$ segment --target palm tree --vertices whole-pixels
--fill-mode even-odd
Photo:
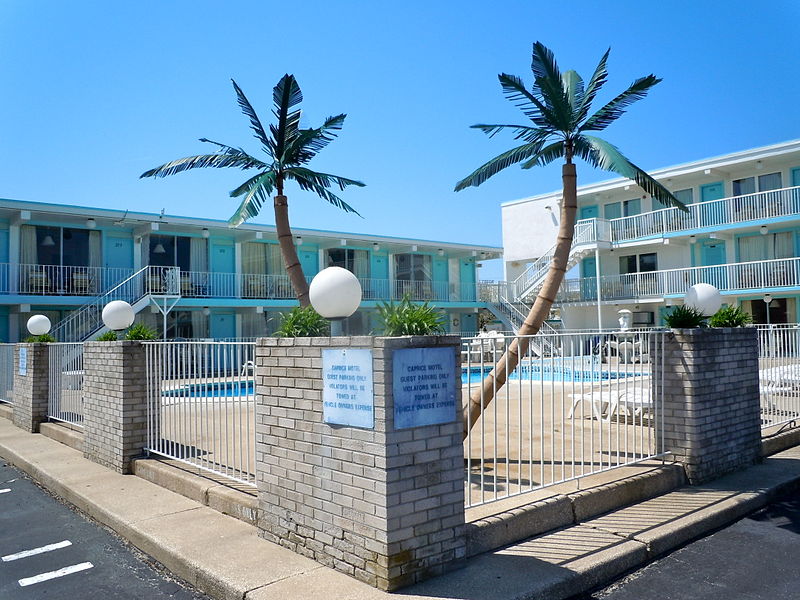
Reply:
[[[616,173],[633,180],[645,191],[664,204],[687,210],[667,189],[630,161],[613,145],[586,132],[602,131],[622,115],[628,106],[645,97],[650,89],[661,81],[652,74],[635,80],[630,87],[589,116],[591,105],[607,78],[606,65],[610,49],[604,54],[587,85],[575,71],[560,72],[552,52],[541,43],[533,43],[532,59],[533,85],[528,91],[520,77],[500,73],[499,79],[504,95],[522,110],[534,125],[481,124],[473,125],[491,137],[501,131],[510,130],[516,139],[524,143],[490,160],[458,183],[454,190],[459,191],[471,186],[478,186],[507,167],[520,162],[523,169],[549,164],[563,157],[562,175],[563,195],[560,210],[560,222],[555,252],[545,280],[527,317],[518,332],[519,336],[536,334],[550,309],[566,272],[574,231],[577,208],[577,182],[574,158],[581,158],[593,166]],[[528,348],[529,338],[517,336],[478,389],[474,390],[464,411],[464,437],[502,386]]]
[[[277,192],[273,200],[275,220],[282,257],[295,294],[301,306],[309,305],[308,286],[294,244],[288,216],[288,201],[284,193],[284,183],[293,179],[302,190],[309,190],[346,212],[359,213],[330,190],[334,185],[343,191],[348,185],[365,186],[362,182],[308,169],[305,165],[336,137],[336,132],[341,129],[346,115],[329,116],[319,128],[300,129],[301,111],[298,107],[304,97],[293,75],[285,74],[273,89],[275,125],[269,125],[269,136],[254,109],[236,82],[232,80],[239,106],[250,122],[250,126],[267,156],[267,160],[259,160],[243,150],[204,138],[199,140],[218,147],[214,153],[177,159],[145,172],[140,177],[164,177],[197,168],[223,168],[232,167],[244,170],[254,169],[258,172],[231,192],[230,196],[235,198],[244,197],[229,222],[230,227],[237,227],[247,219],[256,216],[273,192]]]

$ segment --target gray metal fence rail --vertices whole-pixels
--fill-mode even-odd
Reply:
[[[83,362],[83,343],[55,343],[49,344],[49,380],[48,417],[52,420],[70,423],[79,426],[83,426],[83,399],[82,394],[84,373]]]
[[[4,403],[13,404],[14,374],[14,355],[16,348],[15,344],[2,343],[0,346],[0,402]]]
[[[255,419],[254,364],[255,342],[183,341],[145,342],[146,350],[148,393],[148,425],[147,450],[152,453],[180,461],[249,485],[255,485]]]
[[[661,360],[662,351],[651,357],[648,350],[651,338],[655,336],[657,345],[662,339],[663,332],[633,332],[629,333],[549,334],[547,346],[559,350],[551,355],[535,353],[533,346],[541,336],[531,338],[528,350],[522,354],[520,364],[504,386],[496,391],[495,398],[483,411],[465,440],[467,506],[474,506],[592,474],[662,456],[656,433],[663,431],[662,383],[653,381],[650,360]],[[511,336],[493,336],[462,339],[462,401],[466,406],[472,393],[484,400],[482,381],[513,342],[522,338]]]

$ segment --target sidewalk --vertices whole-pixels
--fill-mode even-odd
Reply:
[[[720,527],[766,504],[772,497],[789,486],[800,485],[800,446],[766,458],[764,463],[700,487],[683,487],[671,493],[468,560],[466,568],[392,594],[380,591],[258,537],[256,528],[135,476],[120,475],[83,458],[81,453],[42,435],[27,434],[0,417],[0,455],[52,491],[118,533],[188,583],[217,598],[247,600],[297,600],[460,599],[466,600],[559,599],[588,591],[700,535]]]

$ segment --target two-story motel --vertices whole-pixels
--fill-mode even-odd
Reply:
[[[578,219],[569,265],[573,267],[558,294],[556,315],[567,329],[616,327],[619,309],[631,309],[635,326],[662,325],[665,308],[681,302],[689,286],[703,281],[719,288],[726,304],[741,306],[759,323],[767,322],[767,300],[770,323],[800,322],[800,139],[649,172],[690,208],[688,213],[661,205],[630,180],[619,179],[581,186],[578,190]],[[556,237],[561,191],[502,204],[502,218],[505,271],[509,284],[505,306],[507,313],[526,313],[547,271]]]
[[[16,341],[26,336],[25,323],[33,313],[49,316],[55,337],[63,342],[90,339],[102,330],[101,309],[110,300],[123,299],[133,304],[138,320],[173,338],[233,338],[271,334],[279,324],[279,314],[297,305],[282,262],[274,226],[249,224],[231,230],[225,221],[12,200],[0,200],[0,341]],[[416,301],[429,301],[446,313],[448,332],[476,332],[479,299],[476,267],[479,261],[501,257],[501,249],[494,247],[326,231],[295,229],[293,233],[304,273],[309,279],[326,266],[341,266],[353,272],[361,282],[364,299],[360,308],[344,325],[345,333],[362,334],[377,330],[377,304],[409,295]]]

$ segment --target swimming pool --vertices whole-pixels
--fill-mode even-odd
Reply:
[[[603,365],[597,359],[585,358],[578,359],[565,358],[561,359],[550,359],[534,361],[518,366],[507,380],[572,382],[591,381],[602,381],[620,379],[636,376],[642,377],[642,365],[637,365],[629,371],[620,371],[609,369],[608,365]],[[462,385],[469,383],[478,383],[492,370],[494,364],[487,363],[482,365],[462,366]]]
[[[185,385],[175,389],[163,391],[161,396],[173,397],[194,398],[198,397],[215,398],[228,398],[254,396],[254,380],[245,380],[234,382],[212,382],[198,383]]]

